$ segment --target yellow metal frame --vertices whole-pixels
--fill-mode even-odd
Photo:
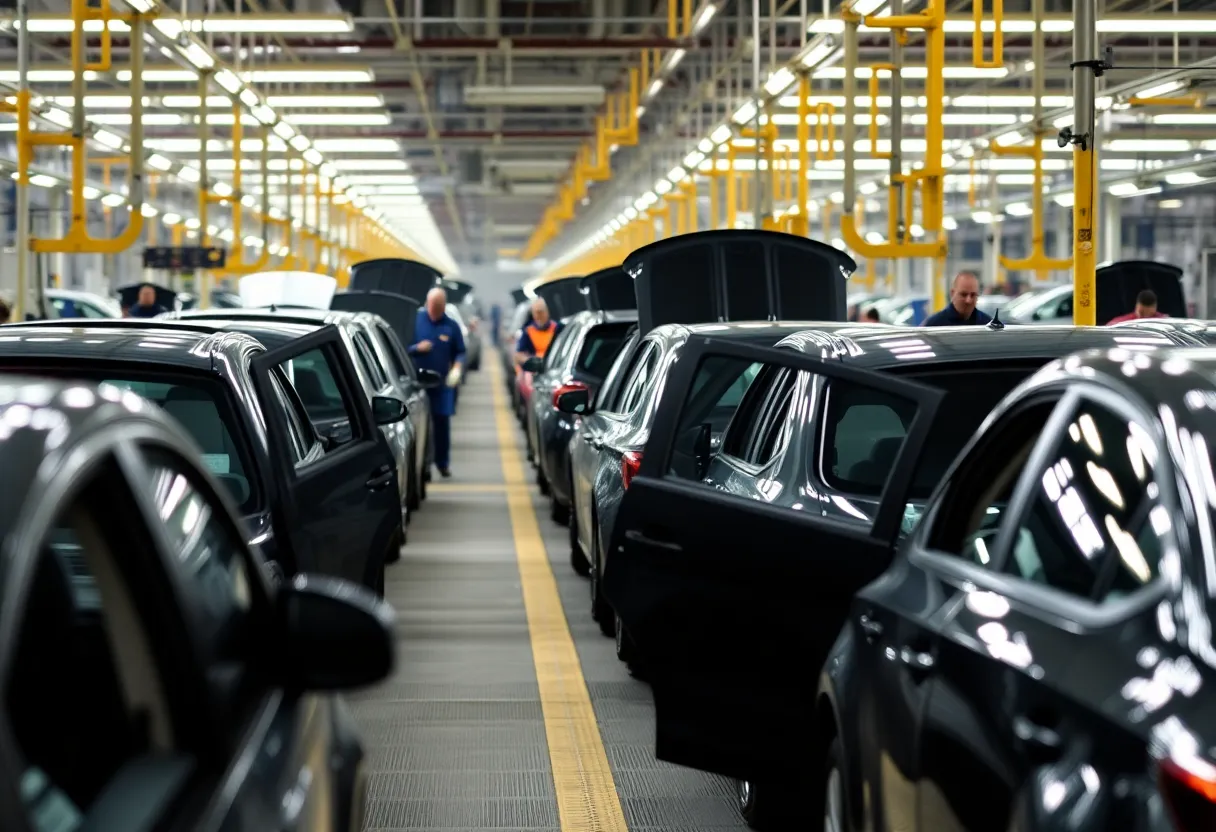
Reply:
[[[1033,163],[1033,176],[1031,252],[1027,257],[1019,259],[1008,258],[1002,255],[999,259],[1001,266],[1007,270],[1020,270],[1034,271],[1041,278],[1051,271],[1071,269],[1072,259],[1058,259],[1047,257],[1045,250],[1043,189],[1043,156],[1042,141],[1048,134],[1044,131],[1034,133],[1032,145],[1027,146],[1003,147],[994,142],[990,143],[989,150],[996,156],[1030,158]]]

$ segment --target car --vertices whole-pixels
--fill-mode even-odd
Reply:
[[[82,291],[61,289],[45,289],[44,293],[49,306],[48,317],[61,319],[70,318],[122,318],[122,308],[116,299]]]
[[[970,829],[1206,830],[1216,826],[1216,761],[1207,735],[1214,653],[1210,623],[1214,595],[1210,437],[1213,431],[1216,367],[1211,350],[1173,347],[1142,354],[1121,349],[1086,351],[1049,364],[1002,403],[939,483],[914,534],[896,549],[889,530],[873,529],[867,557],[895,562],[858,592],[816,686],[799,697],[799,725],[818,725],[797,744],[812,777],[803,783],[803,812],[847,817],[856,828],[878,827],[897,816],[896,802],[916,801],[922,812],[902,828],[940,832]],[[825,527],[803,538],[803,545],[838,547]],[[895,486],[883,498],[893,506],[903,498]]]
[[[572,416],[557,409],[554,402],[566,392],[584,388],[592,397],[601,385],[636,325],[637,311],[585,311],[568,319],[545,356],[529,358],[522,367],[523,371],[533,373],[527,420],[528,447],[537,470],[538,487],[550,497],[550,514],[554,521],[563,524],[567,522],[570,505],[571,483],[569,442],[574,426]]]
[[[848,255],[824,243],[775,232],[734,230],[693,233],[663,240],[632,252],[623,267],[634,276],[638,310],[638,330],[622,349],[593,401],[587,390],[567,390],[553,401],[559,410],[579,419],[569,444],[571,462],[570,563],[576,573],[590,577],[591,613],[604,635],[617,637],[618,649],[627,652],[627,642],[603,590],[602,580],[620,502],[642,459],[658,400],[685,344],[713,334],[771,346],[790,332],[814,326],[814,321],[844,321],[846,276],[857,267]],[[801,311],[810,321],[788,321]],[[743,321],[730,320],[735,311],[745,316]]]
[[[203,452],[203,461],[226,487],[244,519],[247,537],[286,579],[307,571],[354,580],[382,594],[385,564],[396,555],[404,539],[404,515],[394,470],[394,456],[378,426],[406,419],[406,403],[393,397],[365,395],[337,326],[313,327],[272,351],[249,335],[226,331],[209,323],[116,319],[71,326],[55,321],[6,325],[0,331],[0,374],[35,374],[58,379],[106,383],[128,389],[159,405],[183,426]],[[339,391],[327,416],[330,424],[347,422],[343,436],[318,431],[290,379],[293,369],[315,372],[323,385]]]
[[[321,830],[356,832],[364,827],[367,784],[363,749],[349,707],[335,694],[381,681],[394,667],[395,643],[392,609],[360,585],[310,573],[278,585],[269,581],[226,488],[214,478],[194,443],[160,409],[120,386],[7,375],[0,382],[0,466],[5,472],[6,498],[0,502],[0,612],[4,617],[0,725],[6,739],[0,761],[0,780],[10,797],[0,802],[0,827],[6,830],[162,828],[256,830],[278,828],[284,807],[295,807]]]
[[[504,317],[503,330],[499,335],[498,344],[504,372],[504,381],[511,397],[513,410],[518,411],[517,393],[516,389],[518,370],[515,360],[515,346],[531,315],[531,299],[526,297],[517,301],[510,315]],[[518,292],[523,293],[521,288]]]
[[[419,374],[412,363],[385,320],[371,313],[295,308],[286,309],[245,307],[240,309],[192,310],[160,316],[167,320],[223,322],[223,328],[264,332],[262,325],[272,323],[297,324],[316,328],[326,325],[336,326],[351,357],[361,385],[369,401],[376,396],[387,396],[403,400],[409,411],[409,418],[381,427],[395,455],[399,491],[403,496],[407,522],[425,497],[429,461],[431,457],[429,403],[424,388],[437,386],[441,382],[435,374]],[[328,418],[334,407],[335,387],[323,387],[308,373],[295,382],[310,417],[325,430],[345,431],[345,423]]]
[[[1119,328],[1131,328],[1162,333],[1176,344],[1183,346],[1209,346],[1216,345],[1216,322],[1203,320],[1183,318],[1170,318],[1144,318],[1131,320],[1112,325]]]

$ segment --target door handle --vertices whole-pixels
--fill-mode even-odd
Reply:
[[[672,552],[682,552],[683,548],[680,544],[668,541],[665,541],[652,538],[642,532],[630,529],[632,530],[626,530],[625,535],[627,541]]]
[[[1027,757],[1034,763],[1038,765],[1048,764],[1058,761],[1063,752],[1063,742],[1060,733],[1054,728],[1042,721],[1020,713],[1013,720],[1013,730]]]
[[[931,671],[935,662],[933,655],[929,652],[917,650],[910,646],[905,646],[900,649],[899,656],[900,662],[910,669],[914,676],[923,677]]]
[[[369,490],[376,491],[380,490],[390,485],[395,480],[395,470],[389,466],[383,466],[375,471],[370,479],[366,481],[365,485]]]
[[[870,617],[869,615],[863,614],[859,620],[859,625],[867,642],[874,643],[882,634],[884,629],[882,623]]]

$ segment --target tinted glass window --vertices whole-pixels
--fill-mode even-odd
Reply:
[[[765,320],[768,316],[768,290],[765,285],[766,273],[764,267],[766,252],[763,244],[755,243],[732,242],[721,247],[725,265],[725,284],[728,319],[734,321]]]
[[[1032,474],[1039,480],[1031,502],[1020,522],[1006,570],[1026,580],[1050,586],[1073,595],[1103,599],[1120,597],[1145,585],[1157,577],[1162,548],[1161,538],[1170,527],[1155,479],[1156,447],[1142,427],[1093,403],[1083,402],[1062,436],[1046,470]]]
[[[916,409],[911,402],[874,389],[838,381],[829,384],[825,422],[825,447],[821,458],[824,476],[829,484],[853,494],[879,496]],[[976,362],[966,366],[898,373],[902,376],[946,391],[938,410],[913,480],[911,499],[927,498],[958,454],[995,406],[1018,384],[1037,369],[1037,361],[1028,366],[996,367]]]
[[[544,359],[544,365],[546,369],[563,367],[568,364],[568,360],[572,351],[576,348],[583,330],[581,327],[567,325],[556,335],[551,346],[546,352]]]
[[[625,380],[620,401],[616,408],[619,413],[630,413],[638,405],[657,367],[659,355],[659,350],[652,344],[644,349],[630,374]]]
[[[360,363],[374,385],[378,388],[387,383],[387,375],[380,363],[374,349],[365,333],[361,331],[355,333],[354,339]]]
[[[318,347],[284,363],[283,369],[295,388],[311,421],[315,425],[342,420],[350,420],[352,416],[348,411],[334,369],[324,351]]]
[[[667,323],[696,323],[716,320],[715,300],[713,296],[714,250],[704,247],[691,247],[655,256],[647,267],[650,271],[650,298],[639,297],[639,308],[650,306],[656,325]]]
[[[228,392],[223,382],[213,377],[169,376],[145,373],[123,367],[89,370],[86,364],[83,370],[38,367],[38,373],[106,383],[131,391],[149,400],[164,410],[184,428],[201,450],[203,463],[228,489],[242,513],[250,513],[258,507],[257,474],[242,440],[243,427],[230,403]]]
[[[402,352],[398,349],[399,343],[393,333],[386,327],[380,326],[378,330],[378,334],[384,347],[384,351],[387,355],[392,366],[392,370],[398,378],[413,378]]]
[[[293,457],[292,462],[297,465],[306,455],[311,445],[311,429],[306,429],[287,389],[287,385],[280,372],[271,372],[270,377],[272,390],[279,406],[287,416],[289,439]]]
[[[252,598],[250,578],[242,550],[244,545],[224,520],[221,507],[211,503],[190,469],[180,459],[155,449],[145,451],[151,475],[153,499],[166,532],[186,575],[194,578],[200,613],[202,630],[200,634],[213,651],[212,659],[220,663],[245,659]]]
[[[626,372],[637,350],[637,334],[636,329],[631,330],[622,348],[619,352],[605,378],[604,383],[597,392],[594,410],[611,410],[622,384]]]
[[[625,342],[630,329],[630,324],[608,324],[595,327],[588,333],[583,342],[576,365],[577,370],[599,380],[605,379]]]

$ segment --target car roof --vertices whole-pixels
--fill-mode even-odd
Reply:
[[[61,321],[31,322],[0,327],[0,355],[5,358],[24,357],[37,359],[60,358],[94,361],[132,361],[207,371],[214,371],[216,356],[243,347],[262,346],[248,334],[220,330],[216,327],[184,324],[173,321],[158,321],[154,324],[130,319],[114,319],[104,322],[90,320],[87,326],[72,326]]]
[[[1071,327],[1032,325],[1003,328],[983,326],[927,327],[886,327],[854,324],[834,331],[819,327],[790,335],[779,345],[809,353],[824,353],[846,358],[858,366],[879,368],[905,365],[912,360],[918,365],[1000,359],[1050,359],[1089,349],[1107,349],[1117,347],[1140,351],[1173,346],[1173,342],[1164,333],[1106,327]]]
[[[345,320],[357,319],[361,315],[370,315],[370,313],[288,306],[271,306],[267,307],[249,307],[197,310],[187,310],[162,316],[165,320],[202,320],[211,319],[234,320],[245,318],[269,320],[277,320],[289,323],[294,322],[313,323],[317,325]]]
[[[583,310],[565,319],[565,325],[577,325],[583,323],[597,324],[612,323],[636,323],[638,318],[636,310]]]

